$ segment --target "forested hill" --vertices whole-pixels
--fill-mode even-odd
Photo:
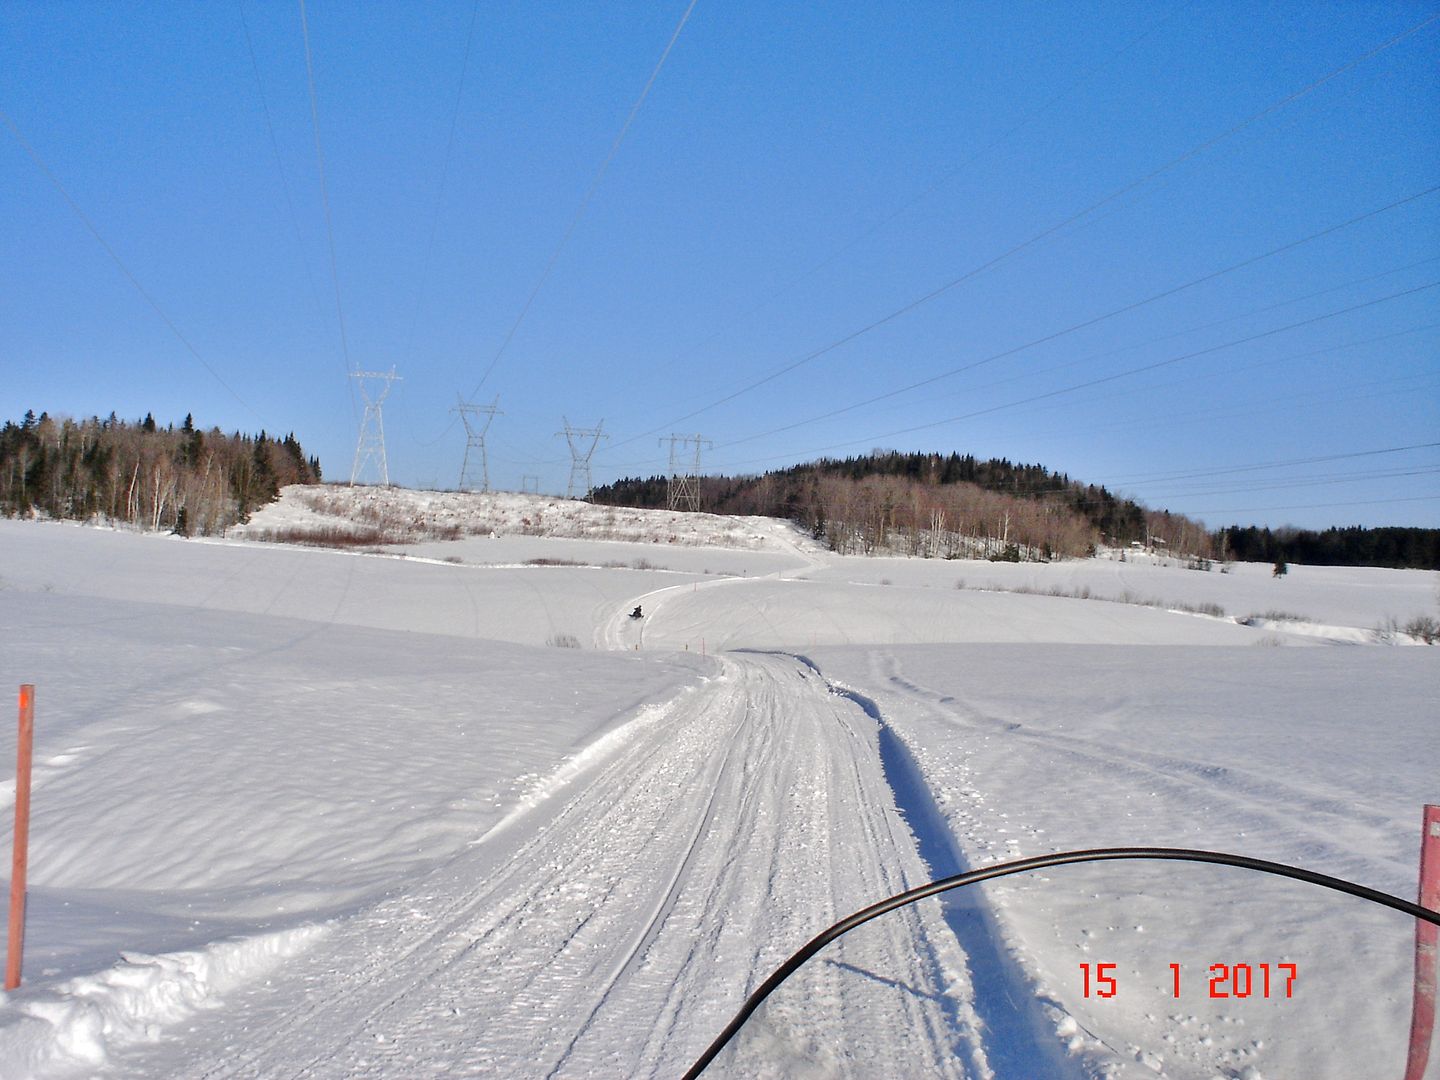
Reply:
[[[319,482],[320,468],[317,458],[307,458],[293,434],[275,440],[262,431],[258,436],[199,430],[188,414],[181,426],[158,427],[151,415],[135,422],[94,417],[81,421],[28,412],[19,424],[7,420],[0,430],[0,515],[37,514],[49,517],[84,520],[99,518],[191,534],[217,534],[274,498],[284,484]]]
[[[1145,543],[1181,557],[1313,564],[1440,569],[1440,529],[1336,527],[1322,532],[1231,527],[1212,532],[1182,515],[1148,509],[1101,486],[1082,484],[1042,466],[956,454],[907,454],[878,451],[841,460],[824,459],[757,476],[699,478],[701,508],[718,513],[770,515],[794,520],[837,551],[862,552],[896,548],[923,555],[1043,558],[1053,555],[1083,555],[1095,545]],[[595,490],[594,502],[641,507],[667,507],[667,477],[627,478]]]
[[[984,538],[977,552],[1043,559],[1049,555],[1081,555],[1100,542],[1155,541],[1175,553],[1213,558],[1213,537],[1195,522],[1173,514],[1152,512],[1099,486],[1082,484],[1040,466],[952,453],[948,455],[878,451],[865,456],[820,460],[756,476],[699,478],[702,508],[713,512],[778,516],[796,521],[839,551],[861,551],[908,545],[921,554],[971,555],[961,538]],[[625,478],[594,491],[595,502],[644,507],[667,506],[667,478]]]

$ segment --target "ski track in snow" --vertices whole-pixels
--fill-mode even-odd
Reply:
[[[544,818],[506,850],[498,836],[331,932],[326,948],[300,958],[260,989],[196,1024],[184,1039],[120,1056],[115,1075],[207,1077],[534,1076],[672,1076],[685,1069],[757,982],[815,933],[860,905],[918,883],[929,876],[898,814],[879,759],[876,722],[790,658],[750,656],[724,660],[724,676],[670,703],[663,716],[592,769],[564,799],[553,798],[531,812]],[[959,955],[937,904],[888,917],[813,961],[743,1032],[716,1075],[893,1074],[900,1062],[915,1061],[931,1076],[985,1075],[985,1060]],[[714,973],[750,971],[749,985],[724,985]]]

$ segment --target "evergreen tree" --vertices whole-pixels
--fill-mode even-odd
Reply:
[[[6,420],[0,427],[0,514],[41,514],[56,518],[87,518],[99,516],[152,528],[169,528],[184,535],[217,533],[238,520],[240,514],[274,498],[285,484],[319,482],[319,460],[307,457],[292,433],[283,445],[266,436],[225,435],[217,429],[202,434],[189,415],[179,428],[168,424],[162,431],[150,414],[135,424],[120,421],[113,412],[103,421],[95,417],[81,422],[42,414],[37,418],[31,409],[19,425]]]

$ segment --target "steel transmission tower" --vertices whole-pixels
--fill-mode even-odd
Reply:
[[[590,460],[601,438],[609,438],[602,431],[603,419],[593,428],[576,428],[571,426],[566,418],[562,417],[565,431],[556,433],[557,437],[563,435],[567,440],[572,457],[572,463],[567,490],[567,498],[575,498],[577,487],[583,492],[582,498],[589,499],[592,487]],[[586,440],[590,441],[586,449]]]
[[[472,451],[477,449],[481,485],[479,491],[490,492],[485,436],[494,415],[504,415],[498,411],[498,397],[489,405],[477,405],[465,402],[461,398],[459,405],[450,411],[459,413],[467,432],[467,443],[460,476],[459,491],[475,490],[475,481]]]
[[[394,381],[403,381],[392,368],[388,373],[370,372],[351,372],[350,377],[357,380],[361,395],[365,403],[365,410],[359,433],[350,484],[355,485],[365,465],[371,461],[377,462],[381,486],[389,487],[388,471],[383,428],[382,404]],[[383,380],[383,385],[373,399],[367,387],[367,380]]]
[[[667,503],[670,510],[698,511],[700,507],[699,490],[700,461],[702,448],[713,448],[713,443],[699,435],[681,436],[672,434],[668,439],[670,446],[670,464],[667,488]],[[686,448],[693,445],[693,460],[687,460]],[[662,438],[659,443],[663,445],[667,440]]]

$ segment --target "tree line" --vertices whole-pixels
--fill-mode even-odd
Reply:
[[[246,520],[253,510],[274,499],[283,485],[320,482],[320,462],[307,456],[292,433],[277,440],[262,431],[256,436],[196,428],[189,414],[180,426],[159,427],[149,413],[139,421],[92,417],[81,421],[29,411],[18,424],[8,420],[0,430],[0,512],[7,516],[38,515],[56,518],[123,522],[148,529],[202,535],[220,534],[229,525]]]
[[[1198,558],[1216,558],[1215,538],[1198,523],[1179,515],[1152,511],[1095,485],[1085,485],[1040,466],[957,454],[944,455],[877,451],[865,456],[820,460],[754,476],[697,478],[703,507],[718,513],[773,516],[794,520],[839,553],[867,553],[882,549],[939,557],[985,557],[1029,560],[1090,554],[1100,542],[1126,545],[1135,542]],[[627,478],[594,490],[595,502],[644,507],[667,506],[667,477]]]
[[[1183,515],[1149,509],[1094,484],[1085,484],[1040,465],[962,455],[875,450],[869,454],[801,464],[755,476],[708,476],[697,478],[703,508],[718,513],[773,516],[792,519],[839,553],[866,553],[881,549],[942,557],[1043,558],[1085,555],[1101,543],[1124,547],[1136,544],[1208,565],[1209,560],[1440,569],[1440,529],[1353,526],[1322,531],[1231,526],[1213,531]],[[625,478],[594,490],[592,499],[601,503],[656,508],[667,506],[667,477]]]
[[[1440,570],[1440,529],[1405,527],[1332,527],[1322,531],[1231,526],[1221,531],[1224,544],[1233,557],[1241,560],[1318,565],[1372,566]]]

